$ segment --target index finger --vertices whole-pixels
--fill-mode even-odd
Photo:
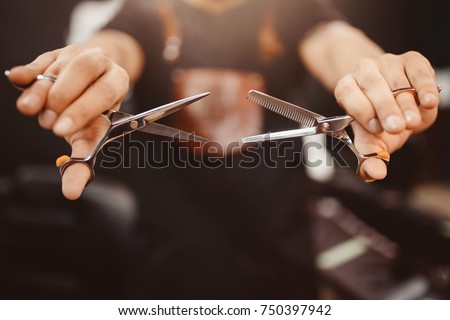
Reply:
[[[25,85],[29,84],[35,80],[38,75],[43,74],[52,63],[56,61],[58,54],[59,50],[55,50],[44,53],[39,56],[32,62],[26,65],[18,66],[14,67],[9,70],[8,75],[9,80],[19,85]]]
[[[17,100],[16,104],[19,111],[26,115],[34,115],[43,109],[46,102],[47,93],[50,88],[50,85],[48,81],[39,81],[33,84],[38,76],[43,74],[47,80],[53,80],[56,75],[50,74],[46,74],[46,71],[51,64],[57,59],[59,50],[48,52],[41,55],[29,64],[15,67],[5,73],[10,81],[17,87],[20,89],[23,87],[24,91]],[[26,86],[34,84],[29,87]]]

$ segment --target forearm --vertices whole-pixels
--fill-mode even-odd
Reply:
[[[338,81],[344,76],[352,72],[360,59],[365,58],[376,58],[383,54],[383,50],[368,38],[364,33],[342,21],[334,21],[318,27],[299,45],[299,53],[300,57],[310,73],[320,81],[328,90],[333,91]]]
[[[115,30],[108,29],[99,32],[92,37],[85,45],[89,47],[96,47],[100,48],[116,63],[126,70],[130,78],[130,82],[133,83],[137,81],[142,71],[144,64],[144,56],[142,48],[134,38],[125,33]]]

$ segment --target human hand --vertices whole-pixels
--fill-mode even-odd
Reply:
[[[54,82],[50,81],[37,81],[23,91],[17,101],[17,108],[23,115],[38,116],[39,123],[43,128],[52,130],[57,135],[65,138],[72,147],[72,157],[86,157],[94,148],[106,129],[108,121],[100,114],[108,109],[117,109],[128,91],[129,79],[127,72],[117,64],[100,49],[75,45],[45,53],[29,64],[12,68],[9,73],[10,82],[25,86],[33,82],[39,74],[58,79]],[[84,164],[73,164],[66,170],[62,179],[62,192],[69,199],[75,199],[79,197],[90,178],[90,171]]]
[[[362,154],[384,151],[391,153],[403,146],[411,135],[425,130],[431,126],[437,117],[439,98],[439,91],[435,81],[434,71],[428,60],[417,52],[408,52],[401,55],[385,54],[376,59],[363,59],[357,65],[353,73],[342,78],[338,83],[335,89],[335,96],[338,102],[355,120],[352,125],[355,136],[355,145]],[[379,159],[371,158],[363,163],[361,169],[369,181],[383,179],[388,172],[385,163]],[[416,95],[406,92],[394,96],[393,91],[404,87],[414,87]]]

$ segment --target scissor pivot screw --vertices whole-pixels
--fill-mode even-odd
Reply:
[[[131,122],[130,123],[130,127],[135,130],[136,129],[138,128],[138,121],[133,121]]]
[[[328,131],[330,127],[330,124],[326,122],[327,123],[322,123],[321,126],[322,131]]]

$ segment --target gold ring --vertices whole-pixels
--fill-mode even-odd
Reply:
[[[406,92],[410,93],[414,96],[417,103],[418,104],[420,103],[416,89],[412,87],[403,87],[405,88],[401,88],[393,90],[392,93],[394,97],[394,98],[400,94]],[[442,86],[440,85],[439,85],[437,87],[439,94],[442,90]]]
[[[392,93],[394,96],[395,97],[400,94],[404,92],[408,92],[412,94],[416,97],[417,97],[417,93],[415,89],[416,88],[410,87],[403,87],[405,88],[401,88],[393,90]]]

